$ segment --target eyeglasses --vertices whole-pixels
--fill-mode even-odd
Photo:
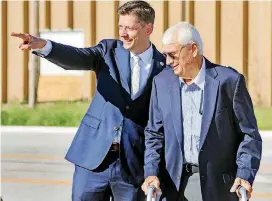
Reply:
[[[182,50],[186,47],[188,46],[186,45],[184,46],[182,46],[179,51],[178,56],[175,56],[175,53],[164,53],[163,55],[166,59],[169,58],[172,60],[179,60],[180,54]]]

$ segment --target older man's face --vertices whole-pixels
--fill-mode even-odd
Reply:
[[[163,52],[166,58],[166,63],[173,68],[175,74],[179,76],[185,75],[187,66],[190,64],[193,56],[191,49],[191,45],[182,45],[175,43],[167,45],[165,45],[163,47]]]

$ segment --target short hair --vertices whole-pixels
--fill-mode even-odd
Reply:
[[[194,42],[196,43],[199,50],[198,53],[199,55],[203,55],[203,46],[201,37],[197,29],[192,25],[188,22],[182,21],[184,22],[179,22],[169,28],[164,32],[162,42],[165,46],[166,45],[177,42],[181,44],[182,45],[186,45],[190,44]]]
[[[120,15],[125,15],[134,14],[140,21],[145,23],[146,24],[150,23],[154,24],[155,17],[155,13],[154,9],[150,6],[150,4],[144,1],[129,1],[124,4],[117,9],[117,13]]]

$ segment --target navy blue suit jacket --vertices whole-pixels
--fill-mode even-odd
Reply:
[[[248,181],[252,184],[259,167],[262,149],[262,141],[257,126],[251,99],[246,87],[244,77],[231,67],[224,67],[213,64],[206,59],[206,73],[204,93],[204,104],[202,120],[200,143],[199,164],[203,201],[234,200],[238,200],[237,196],[229,192],[232,185],[237,176]],[[182,175],[183,167],[183,155],[182,150],[183,144],[181,94],[179,78],[173,72],[172,68],[167,68],[154,78],[151,99],[149,120],[145,132],[146,139],[145,166],[145,177],[153,175],[157,175],[161,180],[163,193],[171,200],[175,200],[180,186],[180,179]]]
[[[130,71],[130,56],[129,51],[124,49],[120,40],[102,40],[98,45],[88,48],[77,48],[53,42],[52,41],[53,48],[49,55],[44,58],[67,70],[91,70],[96,73],[97,83],[96,91],[93,99],[86,113],[83,118],[76,134],[66,156],[67,160],[79,166],[92,170],[99,166],[108,152],[115,136],[120,128],[121,123],[123,120],[123,126],[121,140],[121,149],[120,153],[121,169],[121,173],[124,180],[135,185],[139,185],[144,178],[144,173],[143,169],[144,161],[144,129],[147,124],[151,90],[153,77],[159,73],[165,66],[165,59],[161,53],[153,46],[153,58],[152,65],[147,82],[144,85],[134,97],[131,97],[130,90],[130,84],[131,80]]]

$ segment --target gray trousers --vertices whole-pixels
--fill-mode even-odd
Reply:
[[[180,195],[178,201],[202,201],[201,190],[200,184],[200,180],[199,173],[195,173],[191,175],[183,175],[181,182],[180,193]]]
[[[187,175],[189,174],[184,174],[182,175],[180,188],[179,197],[176,201],[202,201],[201,189],[200,184],[200,180],[199,173],[194,173],[194,174]],[[170,201],[165,198],[161,199],[160,196],[156,196],[156,201]],[[175,200],[170,200],[173,201]]]

